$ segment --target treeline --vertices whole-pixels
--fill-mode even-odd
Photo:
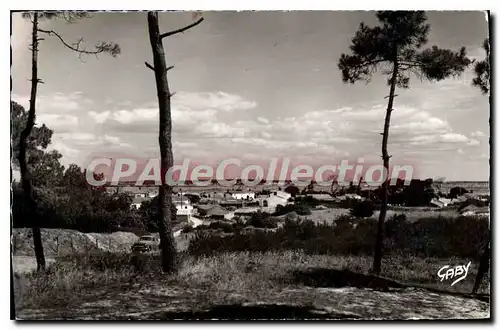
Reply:
[[[132,197],[124,193],[109,194],[102,188],[94,187],[87,183],[85,177],[86,173],[73,163],[64,173],[62,178],[57,185],[35,187],[35,197],[38,202],[38,210],[31,210],[24,205],[25,201],[20,183],[14,182],[12,192],[12,213],[13,227],[17,228],[26,227],[32,227],[35,215],[40,220],[44,228],[53,228],[72,229],[84,232],[100,232],[131,231],[139,234],[143,232],[157,232],[157,203],[153,200],[144,202],[139,209],[131,208]]]
[[[157,199],[145,202],[138,211],[131,207],[132,197],[124,193],[108,194],[103,187],[96,187],[89,184],[86,179],[86,171],[73,163],[66,169],[60,162],[62,155],[56,150],[49,150],[53,131],[45,125],[34,127],[27,148],[27,162],[31,173],[35,199],[37,203],[37,210],[27,207],[21,184],[14,180],[12,184],[11,203],[11,214],[13,228],[33,227],[35,219],[45,228],[55,228],[72,229],[84,232],[111,232],[115,231],[152,232],[158,231],[156,218],[157,210]],[[11,102],[11,126],[12,168],[19,169],[17,155],[19,151],[19,137],[27,119],[27,113],[23,107],[15,102]],[[102,179],[96,174],[92,174],[96,180]]]

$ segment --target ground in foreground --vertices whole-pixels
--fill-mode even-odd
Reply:
[[[297,252],[282,252],[278,253],[235,253],[199,258],[186,257],[177,276],[165,276],[157,274],[142,275],[131,271],[112,269],[96,270],[89,265],[80,263],[56,262],[48,275],[18,275],[16,282],[17,319],[230,319],[234,320],[241,319],[486,319],[490,317],[489,297],[485,295],[472,297],[458,291],[468,292],[473,281],[473,273],[455,289],[455,293],[424,289],[418,285],[406,285],[401,282],[438,282],[433,269],[440,265],[421,260],[406,261],[404,269],[398,269],[398,275],[390,272],[400,261],[394,259],[385,266],[384,274],[398,280],[375,279],[365,273],[371,259],[357,257],[310,256]]]

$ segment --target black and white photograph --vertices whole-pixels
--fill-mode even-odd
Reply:
[[[487,10],[388,10],[177,10],[109,11],[11,10],[10,15],[10,220],[10,258],[11,320],[69,320],[252,321],[261,320],[327,321],[492,320],[490,300],[492,283],[491,183],[492,105],[491,89],[492,13]]]

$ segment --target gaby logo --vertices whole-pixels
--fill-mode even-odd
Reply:
[[[465,279],[468,273],[468,270],[471,264],[470,260],[467,265],[459,265],[455,267],[452,267],[448,265],[445,266],[440,269],[439,270],[437,274],[441,279],[441,283],[445,280],[457,278],[451,283],[451,287],[452,286],[464,279]]]

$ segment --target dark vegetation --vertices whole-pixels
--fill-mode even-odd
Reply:
[[[157,232],[157,217],[158,213],[157,198],[143,202],[139,210],[131,209],[132,197],[124,193],[108,194],[104,188],[90,185],[86,178],[87,172],[73,163],[67,168],[60,164],[61,154],[47,149],[51,142],[53,131],[45,125],[34,127],[27,149],[27,161],[29,169],[35,180],[33,180],[34,196],[37,201],[36,213],[32,212],[26,202],[21,184],[17,182],[12,183],[12,222],[14,228],[31,227],[35,225],[35,219],[46,228],[72,229],[84,232],[111,232],[115,231],[150,232]],[[22,106],[13,101],[11,107],[12,150],[15,155],[19,151],[17,140],[27,120],[28,114]],[[98,180],[102,179],[100,175],[88,173]],[[18,168],[18,163],[14,157],[14,168]],[[175,217],[172,223],[176,224]]]
[[[374,203],[372,201],[368,200],[364,200],[362,201],[354,201],[354,202],[350,210],[350,214],[355,217],[362,218],[371,217],[373,214],[376,207]]]
[[[332,224],[317,224],[310,220],[292,220],[287,218],[283,226],[271,231],[257,231],[243,234],[233,226],[233,235],[220,236],[202,231],[197,231],[189,246],[189,253],[195,255],[208,255],[226,252],[246,251],[261,252],[287,250],[302,250],[308,254],[359,255],[372,255],[376,229],[376,220],[368,218],[362,219],[349,216],[341,216]],[[388,254],[443,258],[457,257],[470,258],[474,260],[479,260],[480,254],[486,241],[488,232],[488,222],[487,218],[465,217],[451,218],[447,217],[423,218],[413,222],[407,221],[404,215],[398,215],[389,219],[385,225],[386,237],[383,243]],[[231,228],[228,224],[224,232],[231,232]]]

